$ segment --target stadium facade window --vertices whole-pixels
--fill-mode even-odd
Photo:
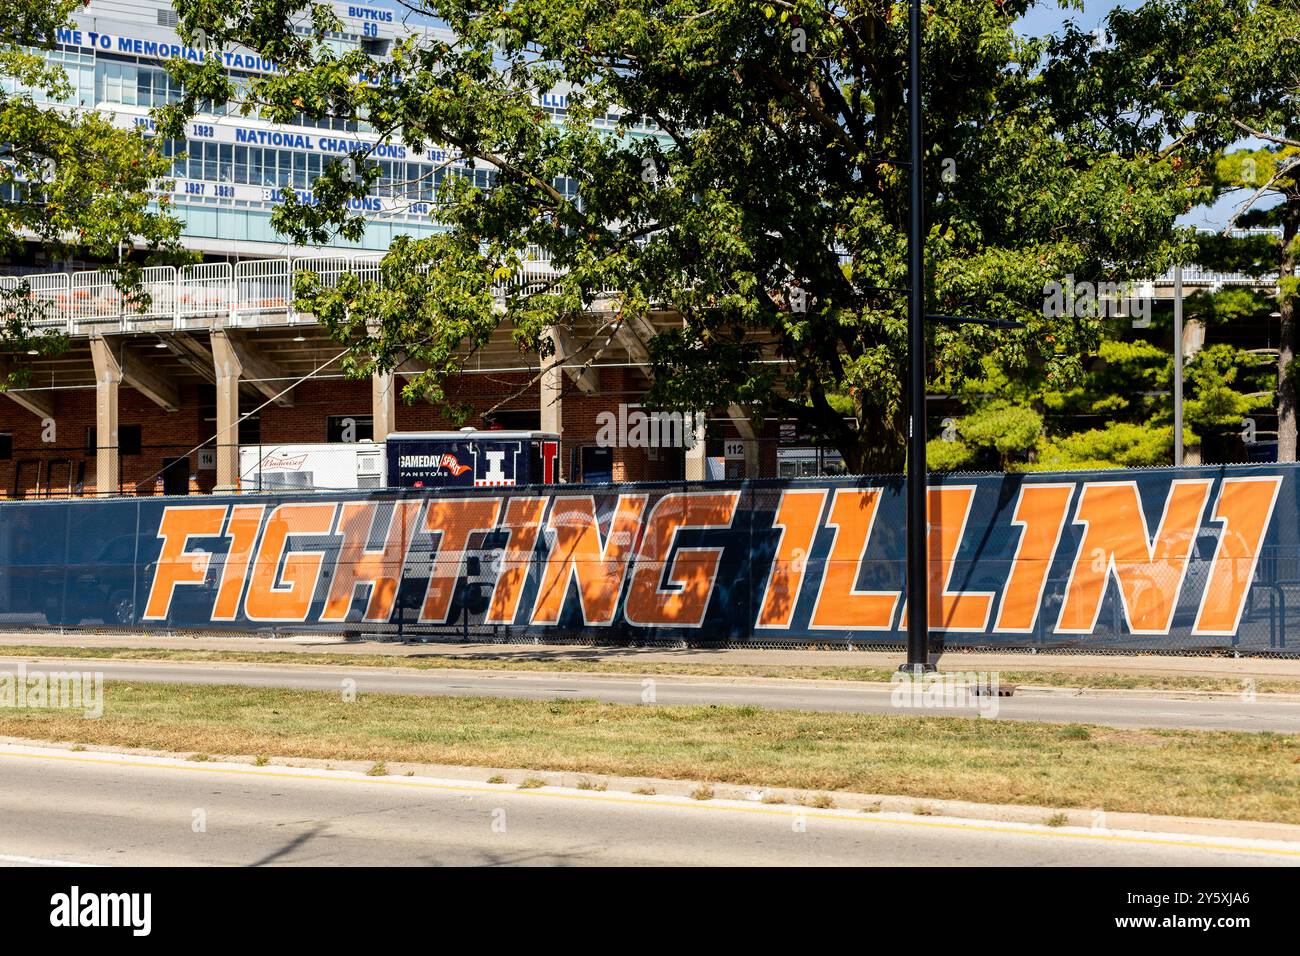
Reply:
[[[142,452],[142,426],[138,424],[119,425],[118,432],[118,450],[120,456],[139,456]],[[87,455],[95,455],[98,449],[97,432],[96,426],[88,426],[86,432],[86,446],[85,451]]]
[[[486,427],[508,430],[524,430],[531,431],[540,430],[540,422],[541,414],[539,408],[530,410],[500,410],[492,413],[491,422],[485,422]]]
[[[239,441],[240,445],[256,445],[261,443],[260,415],[251,415],[240,420],[238,425]]]

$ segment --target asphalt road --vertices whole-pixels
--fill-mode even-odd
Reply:
[[[638,677],[494,671],[413,670],[392,668],[128,661],[99,661],[26,658],[27,667],[102,672],[106,680],[270,687],[338,691],[346,680],[355,681],[357,693],[463,696],[497,696],[538,700],[574,698],[624,703],[754,705],[766,708],[896,714],[889,686],[840,681],[817,681],[655,677],[651,684]],[[1233,696],[1208,696],[1120,692],[1020,691],[1010,698],[996,698],[997,719],[1090,723],[1118,727],[1147,727],[1300,733],[1300,700]],[[978,715],[979,709],[971,705],[907,711],[931,715]]]
[[[0,747],[0,865],[450,865],[1139,865],[1300,865],[1300,844],[1044,826],[785,807],[735,801],[693,801],[687,798],[552,789],[520,791],[505,785],[242,765],[188,763],[172,759],[8,746]]]

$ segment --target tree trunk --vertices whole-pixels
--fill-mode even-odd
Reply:
[[[858,415],[858,430],[845,436],[845,440],[838,443],[839,450],[844,459],[848,473],[862,475],[895,475],[904,473],[906,460],[905,420],[901,412],[894,416],[889,416],[879,409],[862,408]]]
[[[1300,197],[1287,197],[1283,217],[1282,251],[1279,267],[1279,288],[1280,338],[1279,342],[1277,426],[1278,434],[1278,462],[1293,462],[1297,460],[1297,427],[1296,386],[1291,365],[1296,356],[1297,336],[1295,309],[1293,298],[1287,291],[1295,274],[1296,264],[1295,240],[1300,219]]]

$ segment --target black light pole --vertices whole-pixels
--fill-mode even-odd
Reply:
[[[925,325],[927,321],[953,326],[974,324],[1000,329],[1024,329],[1023,324],[1012,319],[925,314],[922,109],[920,88],[921,62],[921,0],[910,0],[908,88],[909,122],[909,296],[908,329],[909,387],[909,428],[906,474],[907,516],[906,594],[907,598],[907,661],[899,669],[908,672],[934,671],[929,659],[927,474],[926,457],[926,378]]]
[[[908,349],[909,353],[909,428],[906,479],[907,509],[907,662],[899,669],[912,672],[934,670],[928,656],[928,597],[926,453],[926,364],[924,327],[925,300],[922,141],[922,117],[920,87],[920,65],[921,25],[920,0],[910,0],[908,95],[910,136],[909,275]]]

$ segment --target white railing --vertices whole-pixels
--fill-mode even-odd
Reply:
[[[178,327],[186,328],[203,326],[229,318],[233,322],[236,318],[230,315],[235,298],[233,278],[233,269],[230,262],[183,266],[178,270],[176,294]]]
[[[113,270],[0,276],[0,290],[27,289],[22,301],[32,307],[28,322],[39,328],[58,328],[73,336],[123,332],[179,330],[217,326],[264,325],[314,321],[314,317],[293,308],[293,279],[296,272],[315,272],[326,287],[335,287],[343,274],[353,274],[365,281],[381,281],[379,258],[300,257],[202,264],[180,267],[162,266],[143,268],[140,283],[124,295],[116,284]],[[513,280],[494,284],[496,295],[503,296],[512,291],[537,292],[556,277],[557,272],[546,260],[527,260]]]
[[[0,277],[0,288],[10,292],[26,287],[27,293],[22,299],[29,308],[23,318],[29,324],[37,328],[71,327],[72,315],[72,300],[70,284],[71,275],[67,273],[56,273]],[[11,306],[6,296],[5,309],[16,308],[18,303]]]
[[[354,274],[364,281],[381,281],[379,257],[358,258],[331,256],[246,260],[235,264],[213,263],[180,267],[162,266],[143,268],[140,283],[124,295],[115,283],[112,270],[0,276],[0,290],[26,289],[22,304],[31,306],[25,320],[36,328],[55,328],[75,336],[109,333],[159,331],[228,326],[252,326],[313,322],[314,316],[293,308],[293,277],[297,272],[315,272],[325,287],[335,287],[343,274]],[[510,294],[534,294],[546,290],[561,272],[532,249],[513,278],[492,284],[498,299]],[[1271,289],[1276,283],[1276,276],[1253,277],[1234,273],[1215,273],[1190,264],[1182,273],[1186,287],[1251,286]],[[1148,297],[1156,287],[1172,285],[1172,271],[1142,285]],[[617,295],[612,287],[597,291],[597,299]],[[0,307],[14,311],[16,304],[0,300]]]
[[[237,263],[234,270],[234,313],[239,320],[252,320],[258,317],[288,313],[292,320],[292,280],[291,261],[287,259],[270,259],[266,260],[248,260]]]
[[[1248,286],[1260,288],[1274,288],[1277,282],[1277,272],[1272,272],[1257,276],[1240,273],[1218,272],[1206,269],[1194,264],[1189,264],[1183,267],[1183,284],[1189,286],[1218,288],[1224,286]],[[1281,232],[1280,228],[1258,227],[1246,229],[1232,229],[1229,234],[1232,238],[1242,238],[1269,235],[1280,238]],[[1171,268],[1153,281],[1156,286],[1172,286],[1174,281],[1174,270]],[[1217,230],[1197,230],[1203,235],[1217,235]]]
[[[1252,276],[1240,273],[1226,273],[1207,270],[1195,265],[1190,265],[1183,268],[1183,282],[1185,286],[1217,288],[1224,286],[1246,286],[1264,288],[1273,288],[1277,284],[1277,273]],[[1174,282],[1174,273],[1172,268],[1153,282],[1156,286],[1171,286]]]
[[[176,269],[170,265],[144,268],[137,286],[123,293],[114,282],[114,274],[109,272],[78,272],[70,274],[67,310],[70,314],[71,330],[74,334],[92,334],[103,326],[115,331],[124,327],[135,329],[166,327],[171,323],[175,310]]]

